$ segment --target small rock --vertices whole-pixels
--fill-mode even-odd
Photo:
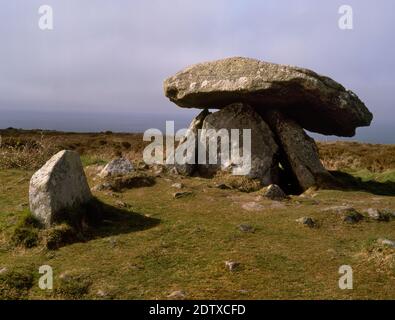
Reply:
[[[378,241],[380,244],[394,248],[395,248],[395,241],[394,241],[387,239],[378,239]]]
[[[177,189],[181,189],[185,186],[181,183],[175,183],[170,186]]]
[[[249,211],[259,211],[264,209],[264,206],[256,202],[249,202],[242,204],[242,209]]]
[[[108,296],[108,294],[104,291],[100,289],[99,289],[96,294],[98,294],[96,295],[103,298]]]
[[[178,300],[185,299],[186,295],[187,294],[183,291],[175,291],[171,293],[167,296],[168,298]]]
[[[103,178],[110,176],[116,176],[125,175],[133,171],[133,166],[131,162],[127,159],[122,157],[113,160],[105,166],[101,172],[99,174],[100,177]]]
[[[298,219],[297,218],[296,222],[300,223],[311,228],[312,228],[316,227],[316,223],[315,222],[312,218],[308,217],[303,217]]]
[[[252,226],[248,224],[242,224],[237,227],[241,230],[240,231],[247,233],[253,233],[255,232],[255,228]]]
[[[177,192],[173,194],[173,198],[177,199],[180,198],[188,196],[192,194],[192,192],[188,192],[187,191],[183,192]]]
[[[273,184],[268,186],[264,194],[265,197],[270,199],[273,200],[282,200],[287,198],[287,196],[284,192],[278,185]]]
[[[240,263],[239,262],[231,261],[225,261],[225,265],[228,269],[228,270],[232,272],[236,270],[240,265]]]
[[[372,219],[374,220],[388,222],[390,219],[390,215],[377,209],[372,208],[368,208],[370,209],[365,210],[366,214]]]
[[[359,222],[359,221],[363,220],[364,216],[358,212],[354,209],[353,211],[349,211],[345,216],[343,220],[345,222],[350,224],[354,224]]]
[[[9,270],[5,267],[1,268],[0,269],[0,274],[3,274],[7,272]]]

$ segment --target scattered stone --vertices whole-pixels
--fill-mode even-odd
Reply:
[[[47,227],[63,219],[62,215],[69,209],[74,209],[87,203],[92,200],[92,195],[89,188],[80,158],[77,152],[64,150],[55,155],[39,170],[33,175],[30,181],[29,194],[30,209],[32,213],[41,223]]]
[[[239,57],[233,57],[220,60],[196,64],[186,68],[164,82],[165,95],[173,102],[182,107],[191,108],[222,108],[234,102],[241,102],[248,103],[258,110],[273,108],[286,112],[289,117],[295,120],[304,128],[311,131],[329,135],[348,136],[354,136],[356,127],[369,125],[373,117],[362,101],[351,91],[345,89],[342,85],[327,77],[318,74],[310,70],[296,67],[265,62],[254,59]]]
[[[209,163],[210,153],[216,153],[217,163],[211,164],[199,164],[199,173],[204,176],[214,176],[218,171],[235,172],[239,172],[246,177],[259,179],[263,185],[268,185],[277,181],[278,172],[277,159],[278,147],[274,139],[274,135],[269,127],[252,107],[246,104],[236,103],[224,107],[222,110],[209,114],[203,121],[202,130],[206,130],[207,135],[200,135],[200,143],[204,145],[217,145],[217,151],[207,147],[206,159],[206,163]],[[243,158],[231,159],[226,159],[225,164],[221,158],[222,143],[217,143],[218,135],[210,135],[211,129],[218,131],[225,129],[229,135],[231,129],[237,129],[242,130],[247,128],[251,130],[251,165],[249,171],[242,174],[243,166],[246,168],[247,164],[243,164]],[[243,154],[243,148],[242,144],[234,145],[229,141],[229,153]]]
[[[239,262],[231,261],[225,261],[225,265],[228,270],[232,272],[236,270],[240,265],[240,263]]]
[[[98,296],[102,298],[104,298],[108,296],[108,293],[103,290],[99,289],[96,294]]]
[[[287,196],[284,192],[278,185],[272,184],[265,189],[264,196],[269,199],[274,200],[283,200],[287,198]]]
[[[171,293],[167,296],[170,299],[181,300],[186,298],[186,293],[183,291],[175,291]]]
[[[315,228],[316,227],[316,223],[315,222],[312,218],[308,217],[303,217],[298,219],[295,221],[311,228]]]
[[[181,189],[185,186],[181,183],[175,183],[170,186],[177,189]]]
[[[364,219],[364,216],[355,210],[353,211],[349,211],[345,216],[343,220],[345,222],[350,224],[354,224],[359,222]]]
[[[123,158],[118,158],[113,160],[105,166],[99,175],[102,179],[103,178],[110,176],[116,176],[125,175],[131,173],[133,170],[133,166],[131,162],[127,159],[122,157]]]
[[[364,211],[371,219],[378,221],[388,222],[391,218],[391,217],[388,213],[381,211],[377,209],[371,208],[369,208]]]
[[[249,202],[242,204],[242,209],[249,211],[259,211],[264,209],[264,206],[256,202]]]
[[[395,248],[395,241],[394,241],[387,239],[378,239],[378,241],[380,244],[394,248]]]
[[[177,192],[173,194],[173,198],[176,199],[182,198],[185,197],[192,195],[192,192],[184,191],[186,192]]]
[[[239,230],[246,233],[253,233],[255,232],[255,228],[252,226],[248,224],[242,224],[238,226]]]

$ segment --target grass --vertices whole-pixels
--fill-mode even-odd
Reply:
[[[317,190],[306,196],[291,196],[289,200],[277,202],[263,198],[258,191],[242,192],[236,189],[221,189],[212,187],[216,181],[208,179],[179,177],[164,173],[155,178],[155,184],[133,188],[125,187],[119,192],[105,190],[93,192],[102,205],[103,223],[83,231],[84,238],[75,238],[69,224],[62,224],[49,231],[38,230],[39,240],[33,248],[11,244],[10,240],[18,227],[30,226],[27,209],[28,183],[34,170],[22,168],[1,168],[0,174],[0,299],[166,299],[171,292],[181,290],[191,299],[395,299],[395,250],[378,244],[377,238],[395,239],[394,221],[380,222],[367,218],[355,224],[344,223],[342,215],[323,210],[333,206],[350,205],[360,212],[367,208],[388,209],[395,211],[395,194],[388,187],[395,182],[390,167],[380,171],[364,171],[358,167],[342,170],[355,185],[346,191],[334,190]],[[38,288],[38,267],[49,264],[53,269],[55,287],[51,292]],[[354,290],[343,290],[338,289],[339,267],[346,264],[351,265],[354,273]],[[113,140],[128,141],[127,135],[103,134],[87,135],[86,140]],[[295,221],[302,217],[313,217],[319,228],[309,228]],[[225,261],[237,261],[241,265],[233,273],[226,269]],[[88,144],[79,137],[65,135],[56,139],[67,141],[79,140],[83,147]],[[190,191],[194,196],[174,199],[173,194],[178,191]],[[98,183],[94,171],[86,169],[91,187]],[[243,203],[255,202],[260,205],[257,210],[243,210]],[[238,229],[241,224],[251,225],[256,231],[248,233]],[[128,150],[128,155],[135,163],[140,160],[138,152]],[[170,187],[177,181],[185,187],[180,190]],[[386,195],[375,192],[377,186],[388,191]],[[85,165],[95,166],[101,162],[86,160]],[[120,201],[130,205],[121,209],[117,207]],[[94,151],[85,148],[86,154],[95,156]],[[147,169],[146,175],[153,175],[153,169]],[[102,155],[112,155],[108,148]],[[72,241],[64,241],[69,235]]]

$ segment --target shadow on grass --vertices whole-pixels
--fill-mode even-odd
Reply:
[[[48,249],[53,250],[77,242],[86,242],[94,239],[101,238],[134,232],[145,230],[154,227],[160,223],[159,219],[148,217],[139,213],[111,206],[95,198],[89,203],[82,208],[66,211],[61,214],[62,217],[57,224],[49,229],[45,230],[45,244]]]
[[[371,193],[376,195],[391,196],[395,196],[395,182],[389,181],[383,182],[379,182],[374,180],[364,181],[360,178],[352,175],[345,172],[337,171],[329,171],[335,178],[339,184],[338,188],[342,190],[347,189],[345,190],[358,191],[363,191]]]
[[[100,214],[101,218],[99,222],[94,222],[92,226],[90,226],[87,234],[92,238],[107,237],[112,235],[116,235],[139,231],[145,230],[154,227],[160,223],[159,219],[148,217],[142,214],[124,209],[117,208],[109,205],[98,200],[96,200],[95,207],[99,207]]]

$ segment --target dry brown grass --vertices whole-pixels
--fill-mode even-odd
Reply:
[[[127,158],[137,162],[142,159],[142,153],[145,146],[150,142],[144,142],[141,133],[113,133],[109,132],[95,133],[69,133],[49,131],[8,129],[0,131],[0,169],[37,169],[42,165],[56,152],[65,149],[74,150],[80,153],[85,165],[109,161],[116,156],[122,155]],[[317,142],[321,159],[327,170],[360,170],[365,169],[377,173],[395,169],[395,145],[368,144],[355,142]]]
[[[376,172],[380,173],[387,170],[395,169],[395,145],[371,144],[352,142],[344,142],[339,141],[335,142],[318,142],[317,144],[319,149],[320,157],[325,167],[329,170],[359,170],[366,169],[372,172]]]
[[[103,133],[68,133],[48,131],[24,130],[9,129],[7,130],[0,130],[0,169],[20,169],[33,170],[40,167],[53,155],[57,152],[64,149],[73,150],[79,152],[85,165],[106,162],[117,156],[122,155],[132,160],[137,160],[142,158],[142,151],[147,143],[143,141],[141,134],[124,134],[107,132]]]

